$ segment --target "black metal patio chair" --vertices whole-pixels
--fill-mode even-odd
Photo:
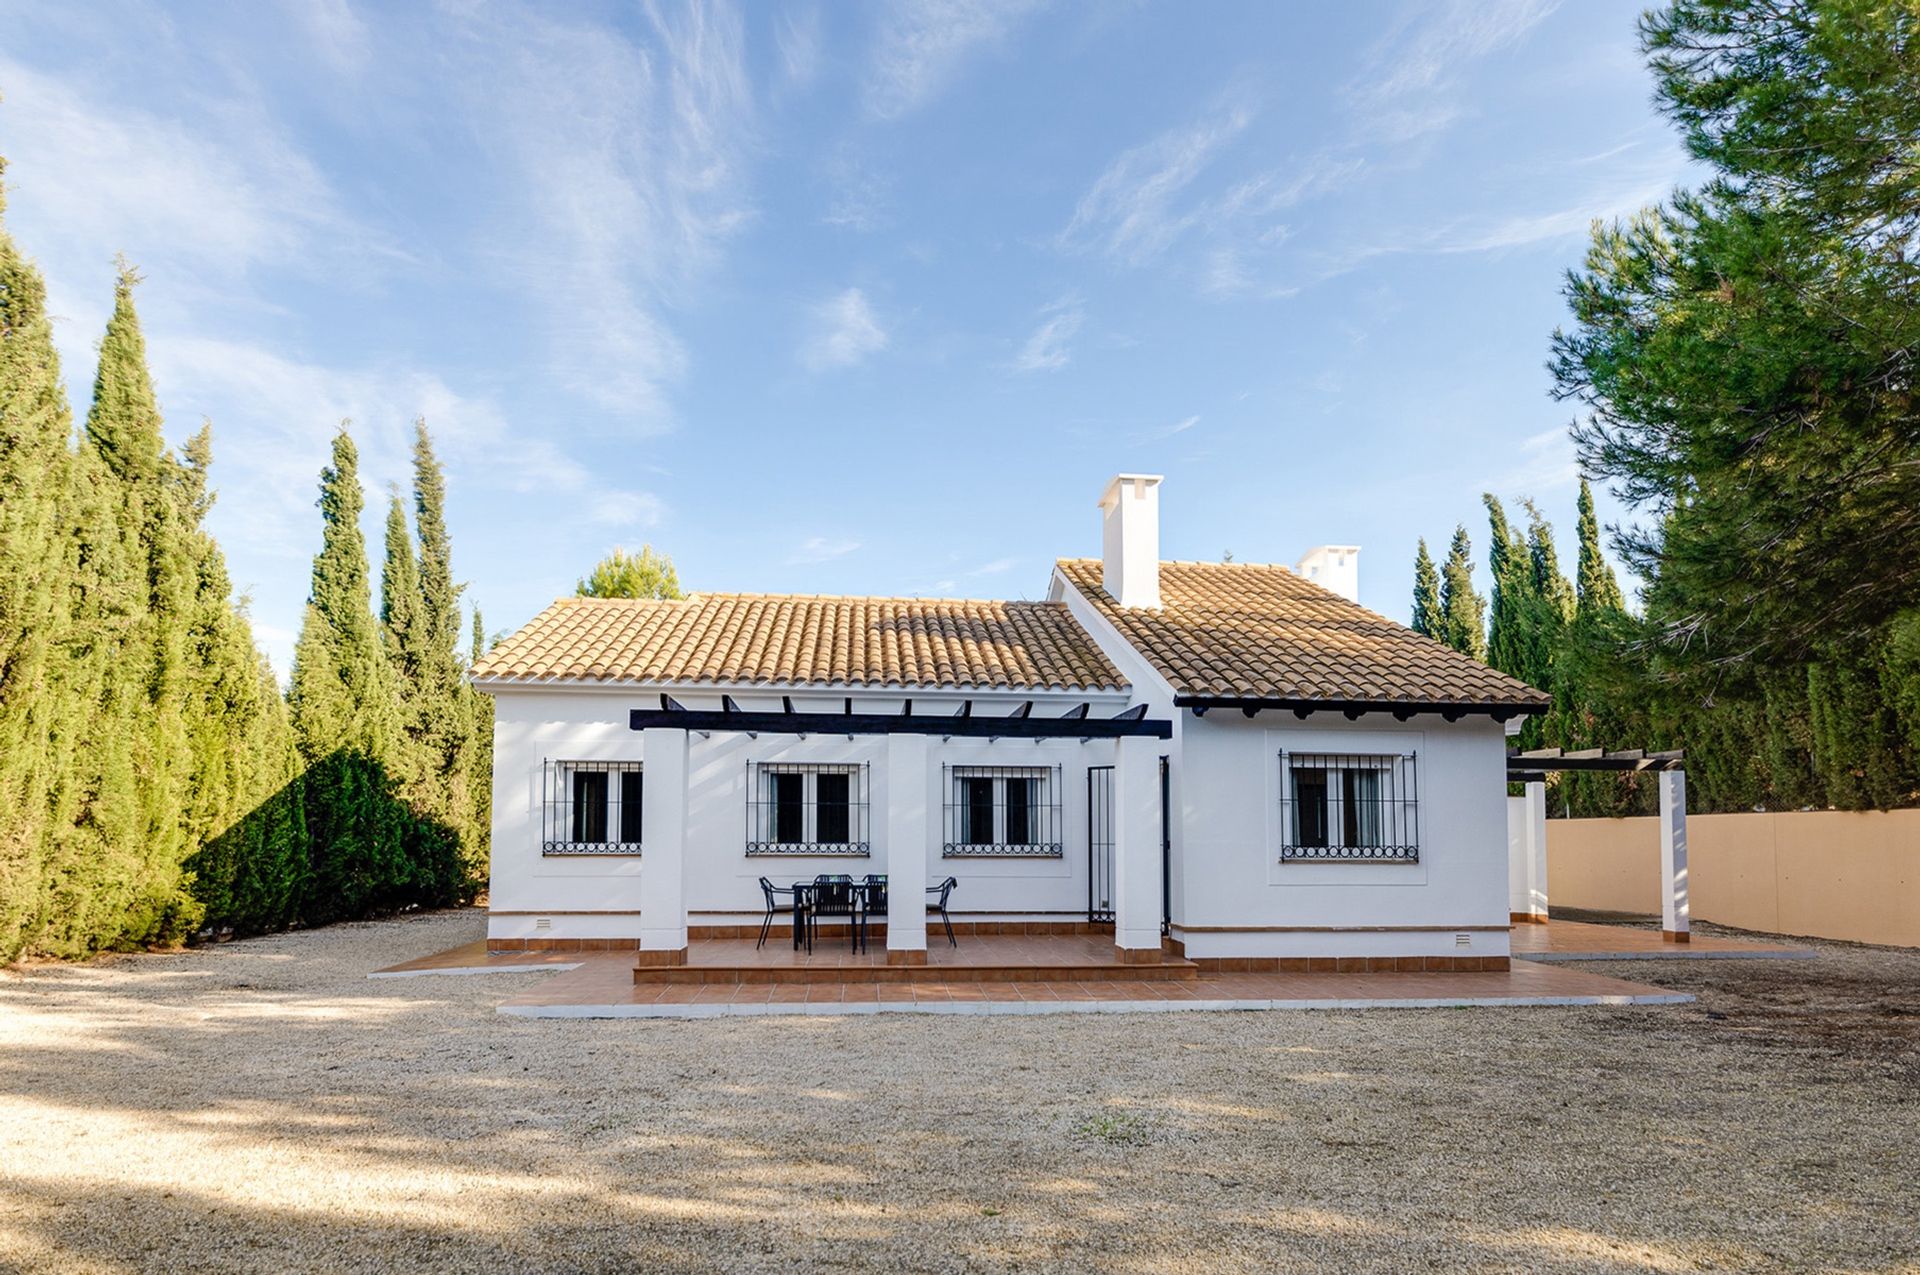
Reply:
[[[756,948],[761,948],[767,940],[776,914],[783,913],[793,916],[793,923],[797,930],[800,924],[798,891],[796,887],[775,887],[768,878],[761,876],[758,881],[763,892],[766,911]],[[779,895],[791,896],[794,901],[784,904],[778,902]]]
[[[809,890],[807,917],[809,928],[816,932],[819,920],[823,917],[844,917],[847,921],[850,933],[850,946],[855,952],[860,949],[861,894],[850,875],[841,874],[835,875],[822,874],[816,878]]]
[[[951,893],[957,885],[957,878],[950,876],[942,882],[928,887],[927,892],[932,897],[928,899],[927,908],[930,913],[937,913],[943,923],[950,945],[957,947],[957,941],[948,911],[948,905]]]
[[[887,876],[883,874],[867,874],[860,885],[864,895],[861,919],[859,945],[862,952],[867,950],[871,920],[876,913],[884,919],[888,912]]]

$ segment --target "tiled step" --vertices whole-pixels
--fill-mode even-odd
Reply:
[[[1170,956],[1155,964],[1086,963],[889,965],[877,963],[737,964],[691,965],[635,968],[633,976],[635,984],[883,984],[985,982],[1094,982],[1181,981],[1195,979],[1199,970],[1192,962]]]

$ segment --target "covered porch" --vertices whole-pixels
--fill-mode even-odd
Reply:
[[[1522,786],[1522,796],[1508,798],[1509,891],[1511,920],[1515,927],[1514,952],[1520,955],[1522,926],[1547,924],[1550,917],[1548,882],[1546,777],[1550,773],[1583,772],[1653,772],[1658,782],[1660,857],[1661,941],[1678,946],[1692,942],[1686,822],[1687,805],[1684,751],[1607,750],[1597,749],[1566,751],[1557,747],[1508,752],[1506,780]]]
[[[641,840],[646,848],[638,882],[639,950],[633,961],[635,982],[804,981],[812,969],[902,970],[873,981],[910,981],[912,968],[975,970],[1032,968],[1093,971],[1128,966],[1180,968],[1165,956],[1162,940],[1165,911],[1164,744],[1172,735],[1172,722],[1149,718],[1144,704],[1099,717],[1087,701],[1037,715],[1033,699],[976,713],[974,700],[947,698],[930,714],[903,697],[898,712],[858,711],[849,697],[840,712],[800,707],[783,694],[781,712],[746,710],[725,694],[718,709],[690,709],[663,693],[658,708],[632,709],[628,726],[641,733],[647,776]],[[703,754],[720,745],[693,745],[716,735],[748,740],[764,735],[862,741],[875,781],[858,783],[857,861],[838,879],[882,884],[885,902],[859,911],[859,923],[868,933],[867,951],[851,952],[842,922],[821,913],[821,938],[812,952],[794,952],[790,916],[781,916],[762,947],[742,938],[739,927],[717,929],[689,922],[689,878],[695,865],[689,798]],[[1040,934],[1007,933],[995,924],[955,918],[961,946],[951,948],[937,916],[930,934],[928,902],[957,853],[976,863],[999,850],[1025,854],[1025,847],[978,846],[953,831],[955,774],[1001,773],[1002,758],[1026,761],[1024,743],[1051,744],[1088,772],[1090,822],[1094,772],[1102,778],[1100,909],[1064,937],[1057,919]],[[787,892],[807,879],[781,868],[809,861],[778,835],[769,846],[750,834],[747,859]],[[956,740],[978,759],[959,766],[937,745]],[[1075,941],[1020,951],[1013,939],[1062,937]],[[1056,805],[1050,857],[1062,858]],[[973,910],[971,897],[954,899],[954,912]],[[815,824],[796,806],[795,828]],[[711,839],[716,823],[709,818],[699,828]],[[1059,801],[1057,764],[1051,789]]]

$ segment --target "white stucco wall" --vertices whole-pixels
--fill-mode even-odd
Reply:
[[[1331,713],[1303,720],[1272,711],[1250,720],[1238,712],[1217,710],[1181,725],[1181,821],[1186,843],[1174,929],[1192,956],[1401,955],[1506,955],[1507,837],[1503,729],[1484,717],[1446,723],[1437,716],[1349,720]],[[1282,863],[1279,852],[1282,830],[1279,753],[1414,753],[1418,780],[1419,861],[1415,863]]]
[[[1063,602],[1134,687],[1135,702],[1147,702],[1151,716],[1172,719],[1169,850],[1172,929],[1192,956],[1505,955],[1507,852],[1504,728],[1481,716],[1448,723],[1436,714],[1399,722],[1386,715],[1352,722],[1333,712],[1300,719],[1287,712],[1264,712],[1250,720],[1235,709],[1200,716],[1175,707],[1172,687],[1057,570],[1048,597]],[[1420,790],[1421,860],[1419,864],[1283,864],[1278,860],[1281,829],[1279,752],[1416,751]]]
[[[985,917],[1085,917],[1088,887],[1086,768],[1113,763],[1114,741],[929,739],[928,774],[896,793],[897,777],[888,774],[886,737],[715,734],[690,739],[686,866],[686,903],[694,925],[756,921],[761,914],[760,875],[782,884],[824,873],[888,872],[890,856],[919,852],[929,883],[956,876],[952,910]],[[495,771],[490,936],[498,938],[623,938],[638,934],[638,883],[645,856],[544,855],[541,846],[542,770],[546,761],[645,761],[640,734],[627,726],[628,710],[657,703],[657,689],[495,689]],[[746,854],[749,762],[867,763],[869,782],[869,857]],[[946,765],[1057,766],[1063,854],[1045,859],[943,857],[942,780]],[[1092,702],[1095,716],[1110,716],[1128,703],[1125,695],[964,695],[914,692],[915,713],[946,716],[971,697],[977,716],[1004,715],[1031,698],[1036,716],[1058,716],[1077,703]],[[927,843],[918,847],[888,845],[886,812],[891,801],[931,800]],[[790,692],[799,710],[840,710],[846,694]],[[778,710],[780,691],[731,689],[743,709]],[[855,711],[899,713],[903,703],[898,695],[855,695]],[[719,708],[719,692],[672,691],[689,708]],[[648,802],[667,797],[648,786]]]

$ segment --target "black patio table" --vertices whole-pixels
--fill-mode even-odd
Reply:
[[[856,953],[864,947],[866,887],[844,874],[822,874],[809,881],[796,882],[794,887],[796,900],[796,948],[803,933],[806,950],[811,952],[818,922],[821,917],[844,917],[850,926],[850,944]]]
[[[848,877],[818,876],[814,879],[795,881],[791,888],[795,898],[794,949],[812,951],[814,923],[822,913],[818,909],[819,890],[823,885],[850,884],[849,911],[831,911],[824,915],[847,916],[853,928],[853,943],[855,951],[864,952],[868,949],[868,931],[871,919],[876,913],[884,917],[887,911],[887,874],[869,874],[857,882]]]

